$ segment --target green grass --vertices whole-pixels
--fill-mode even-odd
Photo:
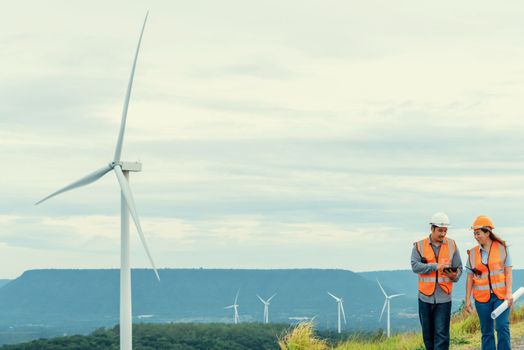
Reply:
[[[421,334],[416,332],[396,334],[388,338],[383,335],[363,338],[356,336],[347,340],[331,346],[327,341],[316,337],[311,323],[303,323],[294,328],[278,341],[281,350],[425,350]],[[469,315],[465,310],[461,310],[453,315],[450,328],[450,338],[451,348],[458,350],[471,350],[480,348],[480,341],[481,337],[479,320],[476,314]],[[511,313],[511,329],[512,339],[516,339],[524,337],[524,307],[513,309]]]

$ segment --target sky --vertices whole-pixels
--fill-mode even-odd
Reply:
[[[28,0],[4,4],[0,24],[0,161],[3,169],[0,185],[0,278],[15,278],[28,269],[57,268],[115,268],[119,266],[120,196],[116,177],[110,173],[94,184],[61,195],[35,207],[34,202],[112,161],[132,59],[145,13],[150,10],[135,75],[122,156],[124,160],[142,162],[144,171],[131,174],[131,185],[147,241],[158,268],[337,268],[358,271],[408,269],[412,243],[428,235],[431,214],[446,211],[453,225],[447,235],[455,239],[463,257],[476,243],[469,228],[476,215],[489,215],[495,221],[496,230],[510,245],[515,268],[524,268],[524,258],[517,253],[524,244],[524,155],[522,104],[524,97],[524,4],[520,2],[456,1],[423,2],[414,0],[328,1],[95,1],[85,2]],[[132,267],[149,267],[148,260],[132,228]]]

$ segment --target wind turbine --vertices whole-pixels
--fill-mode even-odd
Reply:
[[[346,323],[346,318],[343,306],[343,299],[336,296],[329,292],[327,292],[329,295],[335,299],[337,303],[338,315],[338,332],[340,335],[341,331],[341,314],[342,314],[344,322],[345,325]]]
[[[115,174],[121,190],[121,255],[120,278],[120,350],[132,350],[132,321],[131,288],[130,248],[129,225],[129,213],[133,218],[139,237],[158,280],[161,280],[149,250],[142,230],[129,183],[129,172],[137,172],[141,171],[141,163],[137,162],[125,162],[121,160],[121,155],[125,130],[127,113],[129,104],[133,81],[139,50],[147,19],[149,13],[146,13],[135,53],[122,111],[120,129],[112,161],[107,165],[64,187],[35,203],[37,205],[61,193],[95,182],[112,170]]]
[[[257,293],[257,296],[259,299],[264,305],[264,323],[267,324],[269,323],[269,308],[270,302],[276,294],[273,294],[267,301],[262,299]]]
[[[224,309],[234,309],[234,324],[238,324],[239,322],[238,306],[240,306],[237,303],[238,299],[239,291],[238,289],[235,299],[234,304],[224,307]]]
[[[379,321],[380,321],[382,317],[385,310],[387,304],[387,337],[390,337],[390,303],[391,299],[392,299],[399,296],[405,295],[405,293],[400,294],[396,294],[389,296],[386,293],[377,278],[377,280],[378,284],[386,299],[380,316]]]

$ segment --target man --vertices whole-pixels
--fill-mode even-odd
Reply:
[[[449,333],[451,310],[451,303],[453,284],[458,281],[462,273],[462,265],[461,258],[454,240],[446,238],[447,230],[450,225],[448,216],[444,213],[439,212],[432,216],[430,224],[431,233],[428,237],[414,244],[411,257],[411,264],[413,272],[418,274],[419,306],[419,314],[422,330],[424,343],[427,350],[449,350]]]

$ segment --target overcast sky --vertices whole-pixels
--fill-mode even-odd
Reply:
[[[427,234],[429,218],[435,211],[446,211],[454,226],[448,235],[456,239],[462,254],[476,243],[468,229],[477,214],[491,215],[501,236],[511,244],[515,268],[524,268],[524,258],[516,254],[524,244],[524,154],[522,103],[524,96],[524,4],[520,1],[491,2],[485,1],[249,1],[32,1],[4,3],[0,25],[0,159],[2,170],[0,197],[0,278],[14,278],[29,268],[110,268],[119,267],[119,192],[116,178],[111,173],[95,184],[62,195],[35,207],[34,202],[112,160],[131,63],[144,15],[151,10],[139,58],[129,112],[122,159],[143,162],[143,172],[131,174],[131,184],[147,240],[158,267],[251,268],[342,268],[358,271],[408,268],[412,243]],[[133,228],[132,266],[149,266]]]

